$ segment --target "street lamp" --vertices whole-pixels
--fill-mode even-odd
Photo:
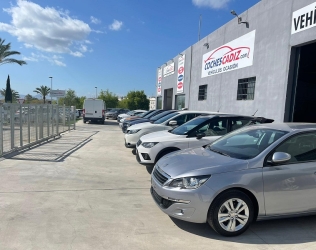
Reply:
[[[97,97],[97,87],[95,87],[96,91],[96,99]]]
[[[49,90],[52,90],[52,81],[53,77],[52,76],[48,77],[51,79],[51,89]],[[52,103],[52,94],[50,94],[51,98],[51,105]]]

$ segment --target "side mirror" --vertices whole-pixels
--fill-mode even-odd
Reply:
[[[283,152],[275,152],[272,157],[272,163],[277,164],[285,163],[286,162],[290,160],[291,159],[291,155],[287,153]]]
[[[200,133],[196,134],[196,139],[200,139],[206,136],[205,133]]]
[[[169,122],[169,126],[176,126],[177,125],[177,121],[173,120],[172,120],[170,121]]]

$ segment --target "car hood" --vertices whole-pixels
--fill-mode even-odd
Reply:
[[[106,112],[106,114],[116,114],[118,112]]]
[[[169,154],[158,161],[156,166],[166,173],[172,177],[170,178],[176,178],[190,176],[208,175],[217,174],[228,172],[240,171],[248,168],[248,161],[227,157],[211,151],[202,147],[197,148],[192,148],[184,150],[177,151]]]
[[[157,142],[170,141],[175,139],[178,138],[187,137],[184,135],[176,135],[169,132],[165,130],[164,131],[152,132],[154,133],[147,134],[141,137],[142,142]]]
[[[129,130],[136,129],[141,129],[151,127],[153,126],[153,124],[147,121],[148,122],[145,122],[138,124],[133,125],[128,128]]]

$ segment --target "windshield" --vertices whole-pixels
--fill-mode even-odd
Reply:
[[[138,113],[134,116],[140,117],[144,117],[146,114],[147,116],[147,114],[149,111],[148,112]]]
[[[271,129],[257,128],[250,127],[230,133],[214,142],[206,147],[208,149],[215,152],[234,158],[246,160],[251,159],[258,155],[273,143],[289,132]]]
[[[145,115],[144,114],[143,118],[149,118],[154,114],[160,111],[158,110],[149,110],[151,111],[147,111]]]
[[[174,112],[176,113],[171,113],[162,117],[154,122],[154,124],[160,124],[179,114],[178,112]]]
[[[167,110],[169,111],[165,111],[158,114],[150,118],[150,121],[153,122],[169,114],[175,112],[173,111]]]
[[[132,115],[136,112],[132,111],[127,112],[129,113],[125,113],[128,115]]]
[[[192,130],[198,126],[205,121],[209,119],[209,117],[199,117],[197,118],[192,120],[172,130],[171,133],[178,135],[186,135]]]

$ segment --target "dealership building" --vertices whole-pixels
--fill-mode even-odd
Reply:
[[[170,109],[178,109],[187,108],[191,110],[205,110],[267,117],[279,122],[316,122],[316,75],[316,2],[311,0],[262,0],[243,13],[236,15],[234,19],[188,48],[172,59],[157,69],[157,79],[156,83],[157,95],[157,108]]]

